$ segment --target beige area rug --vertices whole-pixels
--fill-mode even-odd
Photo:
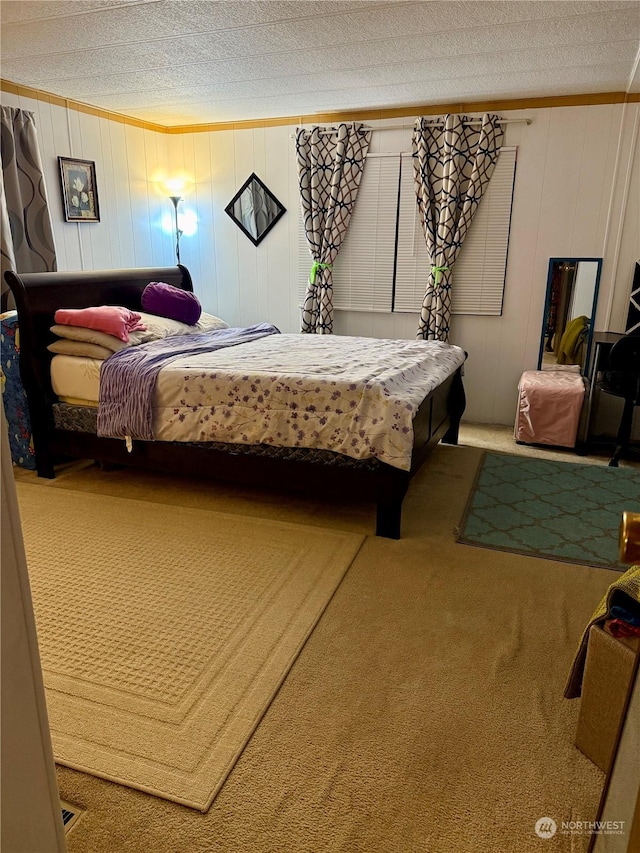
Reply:
[[[202,810],[209,807],[360,548],[364,536],[201,510],[18,483],[18,492],[55,756],[58,763]]]
[[[477,448],[439,446],[413,481],[404,503],[403,538],[399,542],[368,538],[209,810],[205,814],[62,766],[57,771],[62,796],[86,810],[66,842],[71,853],[427,853],[586,853],[589,836],[562,831],[562,821],[595,819],[604,776],[573,744],[579,703],[562,698],[566,677],[585,625],[616,572],[458,544],[455,537],[482,454]],[[355,532],[371,532],[375,516],[370,502],[316,501],[135,472],[85,470],[42,483],[44,491],[84,490],[290,521]],[[553,839],[539,839],[533,827],[542,816],[554,817],[560,827]]]

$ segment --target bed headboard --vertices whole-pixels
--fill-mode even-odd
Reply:
[[[5,272],[5,280],[12,292],[18,313],[20,333],[20,371],[29,406],[37,464],[39,445],[46,445],[46,432],[53,427],[51,404],[57,399],[51,387],[50,374],[50,363],[52,355],[46,348],[55,339],[49,329],[54,323],[54,312],[60,308],[82,308],[101,305],[119,305],[134,310],[141,310],[141,294],[150,281],[162,281],[187,291],[193,290],[191,277],[186,267],[179,265],[174,267],[35,273],[21,274],[10,271]]]

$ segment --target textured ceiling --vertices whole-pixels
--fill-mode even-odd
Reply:
[[[639,91],[640,2],[635,2],[474,1],[369,2],[365,0],[293,0],[112,0],[2,0],[0,7],[2,30],[0,74],[4,79],[140,119],[168,125],[235,121],[349,110],[619,91]]]

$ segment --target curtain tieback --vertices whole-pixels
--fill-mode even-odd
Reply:
[[[434,276],[434,286],[437,287],[439,283],[442,272],[447,271],[450,269],[448,266],[431,266],[431,272]]]
[[[314,262],[311,268],[309,276],[309,283],[313,285],[315,283],[316,273],[318,269],[327,268],[332,268],[332,264],[326,263]]]

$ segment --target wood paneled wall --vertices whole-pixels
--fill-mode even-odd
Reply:
[[[640,165],[637,147],[638,104],[606,104],[506,112],[505,118],[532,117],[532,124],[507,124],[505,144],[519,147],[503,316],[499,317],[455,316],[451,338],[470,353],[466,367],[467,420],[488,423],[513,423],[519,378],[523,370],[537,366],[549,257],[604,256],[597,328],[623,330],[637,245],[638,185],[632,180]],[[198,213],[207,217],[207,227],[200,231],[200,252],[211,250],[204,232],[213,236],[214,265],[220,311],[231,323],[244,324],[266,319],[286,331],[299,331],[297,286],[298,264],[297,235],[299,208],[292,126],[186,134],[178,138],[185,162],[192,163],[198,182]],[[259,175],[289,211],[259,247],[254,247],[224,213],[225,205],[253,170]],[[381,337],[414,338],[418,315],[337,312],[337,333]],[[397,119],[398,128],[374,132],[371,151],[408,151],[410,147],[410,121]],[[212,285],[210,272],[200,285],[204,293]],[[204,179],[203,168],[212,170]]]
[[[184,171],[193,181],[182,205],[198,215],[198,234],[181,238],[181,258],[192,273],[196,290],[205,308],[237,326],[268,320],[285,332],[299,331],[297,237],[299,206],[293,133],[296,125],[174,134],[162,134],[3,92],[3,103],[34,110],[41,142],[60,269],[169,265],[174,262],[173,237],[161,230],[161,220],[174,210],[152,181],[155,173]],[[639,221],[640,195],[638,140],[639,105],[617,103],[504,112],[505,118],[531,117],[533,124],[507,124],[505,144],[519,146],[503,316],[499,317],[455,316],[452,339],[470,353],[466,367],[467,419],[474,422],[513,423],[518,380],[523,370],[536,368],[549,257],[604,256],[603,274],[596,326],[600,329],[623,330],[634,263],[640,253]],[[223,209],[251,172],[257,173],[288,211],[259,247],[254,247]],[[99,224],[71,224],[63,222],[56,155],[95,159],[102,217]],[[338,312],[337,333],[382,337],[414,338],[417,315]],[[371,123],[395,128],[373,133],[372,151],[407,151],[410,147],[410,118]]]
[[[168,165],[168,135],[145,129],[2,91],[2,104],[32,111],[35,115],[56,248],[59,269],[69,270],[171,265],[175,260],[171,234],[162,232],[161,221],[164,216],[171,216],[173,209],[170,201],[161,195],[152,179],[158,172],[166,176]],[[99,223],[68,223],[64,220],[57,156],[75,157],[95,161],[100,214]]]

